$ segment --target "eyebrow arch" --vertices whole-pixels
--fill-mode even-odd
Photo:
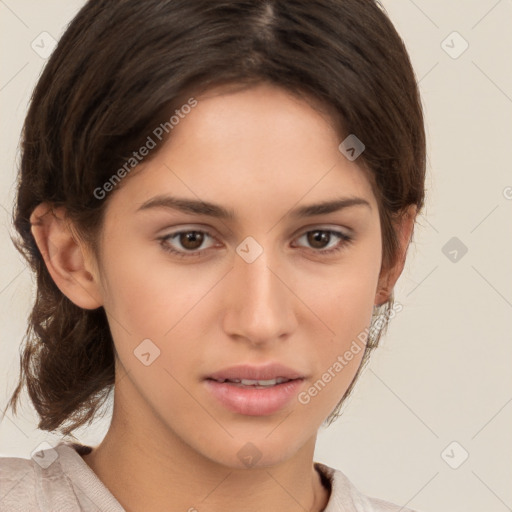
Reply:
[[[320,203],[303,206],[293,210],[288,214],[292,217],[311,217],[317,215],[332,213],[349,207],[362,205],[371,209],[371,206],[369,202],[362,198],[356,197],[351,197],[349,198],[343,198],[332,200],[328,200]]]
[[[230,220],[235,220],[235,212],[231,209],[227,209],[219,205],[205,201],[174,197],[166,195],[158,195],[144,202],[136,211],[142,211],[154,208],[166,208],[180,211],[185,213],[210,216],[216,218]],[[362,198],[356,197],[348,197],[325,201],[319,203],[299,207],[289,212],[286,216],[295,218],[310,217],[318,215],[332,213],[349,207],[362,205],[371,208],[369,202]]]

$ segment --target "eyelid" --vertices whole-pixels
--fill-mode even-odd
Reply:
[[[311,225],[303,227],[299,233],[293,236],[293,241],[301,238],[311,232],[318,231],[326,232],[339,239],[338,243],[333,247],[326,249],[316,249],[299,245],[298,247],[308,250],[319,256],[325,256],[339,252],[348,244],[353,243],[354,236],[351,229],[334,226]],[[210,228],[206,228],[194,226],[183,226],[171,232],[158,237],[163,250],[178,257],[198,258],[211,249],[215,247],[215,243],[210,247],[203,249],[198,249],[193,251],[179,250],[174,249],[167,241],[185,233],[198,232],[210,238],[214,241],[218,241],[218,237],[212,234]]]
[[[306,230],[301,232],[301,234],[295,237],[294,240],[297,240],[303,237],[312,232],[319,231],[327,233],[332,237],[338,238],[338,243],[333,246],[334,247],[320,249],[316,249],[308,247],[300,246],[306,249],[308,249],[315,254],[320,255],[326,255],[337,252],[342,249],[346,245],[353,242],[354,238],[353,235],[345,233],[344,230],[322,227],[318,227],[316,228],[310,228]],[[330,239],[329,243],[332,241]]]
[[[173,231],[167,232],[157,237],[160,241],[164,242],[171,239],[178,237],[180,234],[184,234],[192,232],[200,233],[207,238],[211,239],[213,244],[212,247],[215,245],[215,241],[219,242],[218,238],[220,238],[214,234],[214,230],[209,228],[201,227],[192,227],[184,226],[186,227],[181,227]],[[203,252],[211,248],[209,247],[205,249],[199,249],[195,251],[196,253]],[[194,251],[188,251],[187,254],[194,254]],[[187,252],[185,251],[179,251],[182,252]]]
[[[158,236],[159,239],[168,238],[181,233],[194,231],[206,234],[212,238],[217,239],[220,237],[224,237],[224,235],[219,235],[217,231],[209,226],[199,224],[191,225],[185,225],[176,226],[174,231],[166,231],[173,228],[168,227],[161,230],[162,234]],[[314,230],[333,232],[339,232],[343,234],[347,237],[354,237],[354,231],[346,226],[333,225],[311,224],[312,225],[303,226],[292,235],[293,239],[294,239]],[[235,237],[230,230],[228,241],[235,241]]]
[[[313,224],[301,227],[297,232],[296,237],[309,232],[319,230],[317,231],[322,231],[339,232],[344,234],[348,237],[352,237],[354,234],[354,230],[346,226],[335,225],[331,224],[321,224]]]

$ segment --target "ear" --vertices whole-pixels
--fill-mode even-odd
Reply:
[[[30,218],[32,234],[45,262],[47,269],[58,288],[76,305],[85,309],[96,309],[103,304],[97,273],[90,254],[72,230],[72,226],[63,207],[54,208],[48,203],[40,203],[33,211]]]
[[[377,292],[375,298],[375,305],[382,305],[390,299],[395,284],[402,272],[405,264],[407,250],[412,236],[415,220],[417,213],[417,209],[416,205],[411,205],[404,214],[396,218],[393,222],[397,237],[398,246],[395,262],[387,268],[383,268],[379,277]]]

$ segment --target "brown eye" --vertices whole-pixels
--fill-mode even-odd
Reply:
[[[212,243],[215,238],[210,234],[208,232],[195,230],[184,230],[169,234],[159,238],[162,248],[167,252],[175,256],[182,257],[198,257],[203,255],[211,246],[204,246],[208,239],[210,239]]]
[[[298,240],[304,239],[309,249],[314,252],[325,256],[333,254],[340,251],[352,242],[352,237],[340,231],[325,229],[317,229],[308,231],[301,235]]]
[[[319,230],[315,230],[307,233],[307,237],[308,241],[312,248],[320,249],[324,248],[326,244],[330,241],[331,236],[329,232]]]
[[[199,248],[202,244],[204,240],[204,234],[200,232],[196,231],[191,231],[189,232],[184,232],[179,234],[179,241],[182,247],[189,250],[195,250]]]

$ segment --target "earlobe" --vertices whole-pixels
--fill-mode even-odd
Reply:
[[[97,279],[90,271],[84,248],[73,234],[69,221],[66,217],[64,208],[53,208],[49,203],[41,203],[33,211],[30,218],[32,234],[45,262],[47,269],[58,288],[76,305],[85,309],[96,309],[103,303]]]
[[[375,298],[375,305],[382,305],[390,299],[395,285],[404,268],[405,264],[407,250],[412,236],[415,221],[417,213],[417,209],[416,205],[411,205],[404,214],[399,217],[395,222],[395,227],[398,244],[396,257],[394,262],[389,268],[381,270],[377,291]]]

